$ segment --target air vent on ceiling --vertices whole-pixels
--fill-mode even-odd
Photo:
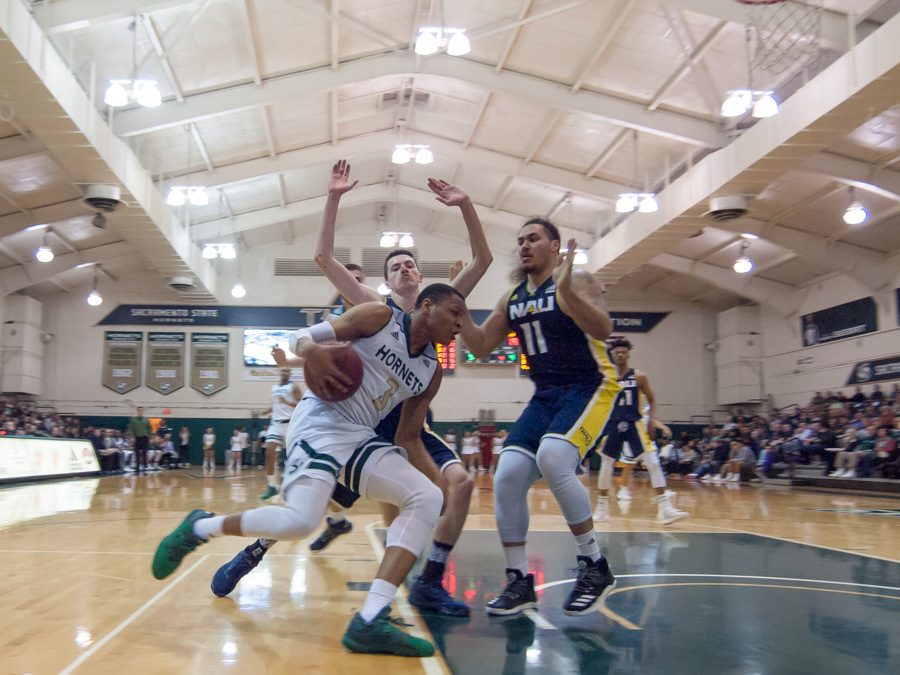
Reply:
[[[724,222],[736,219],[747,214],[748,210],[748,199],[746,195],[725,195],[712,198],[710,201],[710,210],[704,214],[706,217],[718,222]]]
[[[274,275],[277,277],[300,277],[323,276],[320,268],[314,259],[296,258],[276,258],[274,265]],[[345,264],[350,262],[350,247],[335,247],[334,252],[335,257],[340,263]]]
[[[379,100],[379,108],[383,109],[400,106],[409,106],[410,92],[408,89],[404,89],[401,94],[401,90],[395,90],[387,92],[381,94]],[[417,108],[424,108],[428,106],[430,102],[430,94],[422,91],[415,91],[414,96],[414,106]]]

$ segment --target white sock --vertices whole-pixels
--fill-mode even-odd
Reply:
[[[578,548],[578,555],[590,557],[592,561],[596,562],[601,556],[598,541],[595,532],[592,530],[580,535],[574,535]]]
[[[509,547],[504,545],[503,549],[506,560],[506,567],[510,569],[515,569],[521,572],[523,576],[529,573],[526,549],[526,545]]]
[[[223,535],[223,527],[225,516],[214,516],[209,518],[203,518],[196,521],[193,525],[193,531],[195,535],[205,541],[212,537]]]
[[[346,520],[346,510],[342,510],[340,511],[332,512],[328,517],[332,524],[337,524],[341,522]]]
[[[267,481],[267,485],[273,488],[275,488],[276,487],[275,482],[275,476],[273,475],[267,475],[266,477]]]
[[[385,580],[376,578],[372,583],[364,604],[360,612],[360,616],[366,623],[370,623],[384,607],[390,605],[399,587]]]

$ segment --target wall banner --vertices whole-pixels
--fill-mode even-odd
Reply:
[[[209,396],[227,387],[228,383],[228,334],[216,333],[192,333],[191,338],[192,347],[191,354],[191,387],[205,395]]]
[[[105,331],[105,337],[102,379],[102,385],[120,394],[124,394],[140,386],[142,357],[143,333],[139,332]]]
[[[894,380],[900,379],[900,355],[876,360],[860,362],[855,365],[847,381],[847,385],[853,385],[879,381]]]
[[[147,347],[147,365],[145,379],[145,386],[163,395],[167,395],[183,387],[184,381],[185,333],[171,333],[149,332]]]
[[[874,299],[869,296],[861,299],[811,313],[802,316],[800,326],[803,347],[806,347],[860,335],[877,331],[877,311]]]

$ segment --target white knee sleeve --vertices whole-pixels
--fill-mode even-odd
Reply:
[[[567,523],[573,525],[591,519],[592,511],[590,499],[586,489],[576,476],[576,470],[580,460],[578,449],[570,442],[554,437],[547,437],[541,441],[536,458],[538,468],[554,495]]]
[[[649,473],[652,487],[657,488],[666,487],[666,481],[661,466],[657,451],[650,451],[643,454],[640,458]]]
[[[443,493],[428,478],[413,467],[406,459],[396,452],[389,452],[382,456],[372,468],[365,467],[368,472],[365,496],[370,499],[396,505],[401,511],[391,524],[387,533],[386,546],[398,546],[417,556],[421,553],[437,522],[443,505]]]
[[[601,490],[609,490],[612,485],[615,460],[608,456],[601,453],[601,465],[598,477],[597,487]]]
[[[535,461],[521,452],[509,450],[500,455],[494,478],[494,495],[495,517],[501,542],[513,543],[526,541],[529,525],[529,514],[527,500],[527,494],[530,487],[540,476]]]
[[[241,519],[242,535],[280,540],[301,539],[315,530],[321,522],[335,484],[315,478],[304,477],[297,480],[289,489],[285,495],[286,506],[267,506],[245,512]]]

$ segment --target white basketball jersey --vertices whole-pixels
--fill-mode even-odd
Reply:
[[[363,362],[363,380],[357,392],[347,400],[331,404],[352,422],[373,428],[398,404],[425,391],[434,376],[438,362],[435,347],[430,342],[420,353],[410,356],[408,348],[408,315],[392,307],[392,319],[373,336],[354,340],[353,346]]]
[[[295,406],[290,405],[286,402],[293,399],[293,383],[289,382],[286,384],[273,385],[272,390],[272,407],[271,420],[278,422],[290,421]]]

